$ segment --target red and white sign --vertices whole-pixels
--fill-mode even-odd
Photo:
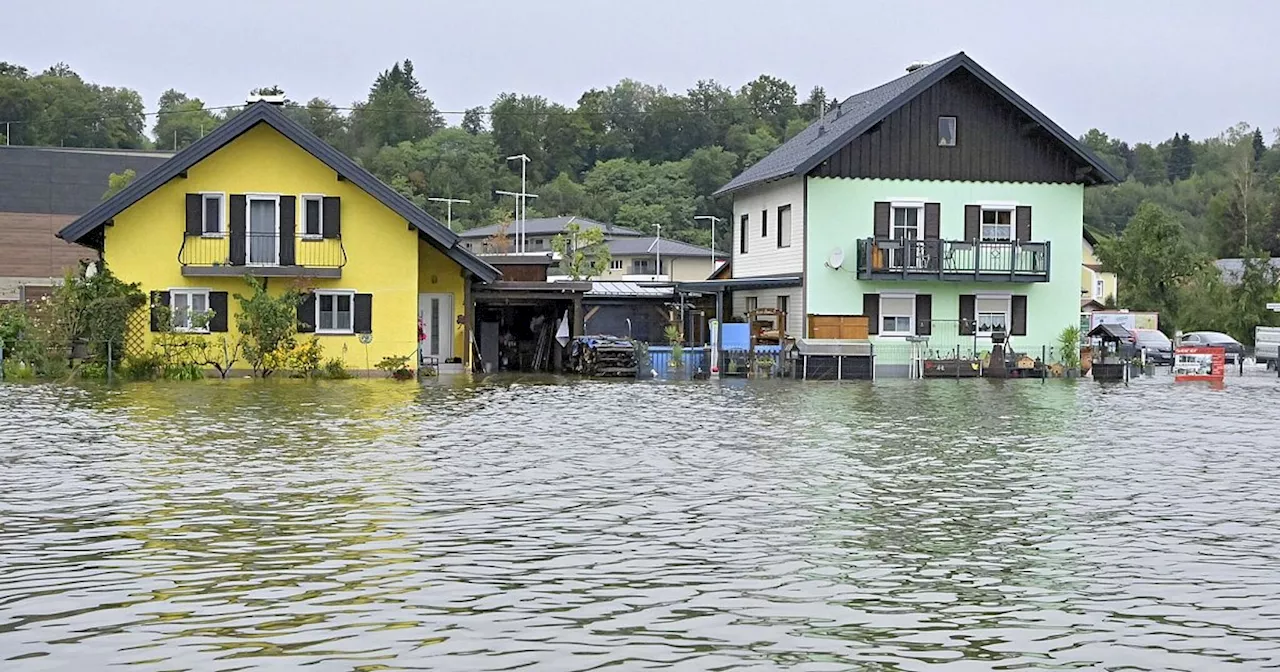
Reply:
[[[1225,375],[1225,350],[1220,347],[1206,347],[1180,346],[1175,349],[1175,357],[1173,367],[1173,373],[1177,382],[1196,381],[1223,382]]]

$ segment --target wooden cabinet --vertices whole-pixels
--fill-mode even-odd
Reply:
[[[868,317],[860,315],[808,315],[808,338],[817,339],[864,340],[868,339]]]

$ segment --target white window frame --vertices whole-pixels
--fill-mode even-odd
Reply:
[[[980,338],[988,338],[995,332],[991,330],[982,330],[982,316],[1000,314],[989,311],[979,311],[978,303],[984,301],[1004,301],[1004,307],[1003,315],[1004,321],[1004,333],[1008,334],[1011,329],[1012,315],[1012,294],[1000,294],[996,295],[990,294],[980,294],[975,296],[974,315],[974,334]]]
[[[201,236],[208,238],[224,238],[227,231],[227,200],[224,192],[200,192],[201,202]],[[219,219],[217,231],[209,231],[207,225],[207,204],[208,200],[216,200],[218,204]]]
[[[281,242],[280,229],[281,214],[280,209],[280,194],[270,193],[246,193],[245,198],[245,265],[253,267],[279,267]],[[251,211],[252,202],[258,200],[275,201],[275,254],[273,262],[251,262],[252,252],[252,240]]]
[[[323,232],[324,210],[323,203],[324,195],[320,194],[301,194],[299,198],[301,205],[301,227],[299,228],[300,238],[307,240],[319,240],[323,239]],[[313,234],[307,232],[307,202],[314,201],[318,203],[318,221],[319,231]]]
[[[1094,272],[1094,298],[1100,302],[1104,300],[1105,292],[1105,282],[1101,274]]]
[[[895,240],[900,240],[896,234],[899,228],[896,222],[896,211],[900,209],[913,209],[917,210],[916,228],[916,240],[924,239],[924,211],[925,203],[921,198],[920,200],[895,200],[890,202],[890,216],[889,229],[890,239]]]
[[[981,242],[1014,242],[1016,235],[1016,204],[982,204],[981,208],[979,237]],[[1005,226],[1000,224],[992,224],[988,225],[985,221],[985,215],[989,212],[1009,212],[1008,234],[1006,238],[990,238],[985,234],[988,226],[996,227]]]
[[[891,294],[881,294],[879,299],[880,303],[877,318],[879,322],[878,326],[879,336],[894,337],[906,337],[915,335],[916,320],[915,309],[915,294]],[[885,309],[885,299],[907,300],[910,306],[910,313],[906,315],[888,313]],[[888,316],[896,319],[906,317],[908,321],[908,327],[906,331],[899,330],[887,331],[884,327],[884,320]]]
[[[610,260],[610,271],[620,271],[624,270],[625,266],[623,258],[615,258]]]
[[[939,115],[938,120],[938,130],[939,134],[938,147],[955,147],[958,143],[958,117],[955,115]],[[944,119],[951,119],[951,143],[945,143],[942,134],[942,124]]]
[[[314,322],[316,334],[344,335],[354,335],[355,307],[354,298],[356,294],[356,290],[342,289],[318,289],[313,292],[315,300],[315,307]],[[350,303],[350,323],[347,329],[338,329],[334,328],[326,329],[320,327],[321,301],[321,296],[334,296],[334,310],[336,322],[336,299],[340,296],[348,296]]]
[[[177,287],[169,289],[170,328],[175,332],[192,333],[209,333],[208,323],[204,328],[191,327],[192,317],[195,313],[190,308],[193,296],[202,295],[204,298],[205,308],[203,312],[207,314],[210,310],[210,289],[206,288]],[[178,295],[185,295],[187,299],[187,305],[186,326],[178,326],[173,324],[173,319],[176,314],[175,302]]]

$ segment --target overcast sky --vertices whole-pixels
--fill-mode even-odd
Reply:
[[[442,111],[489,104],[499,92],[536,93],[569,105],[586,89],[607,86],[627,77],[682,92],[699,79],[715,79],[734,88],[764,72],[790,80],[804,94],[815,84],[842,98],[898,76],[910,61],[936,59],[963,50],[1074,135],[1095,126],[1131,142],[1160,140],[1178,131],[1209,137],[1242,120],[1264,128],[1269,141],[1280,122],[1280,76],[1275,53],[1280,36],[1280,2],[1090,0],[1050,3],[1006,0],[844,0],[523,0],[363,0],[218,0],[214,2],[73,0],[64,2],[4,2],[0,17],[0,58],[38,70],[62,60],[93,83],[136,88],[152,111],[162,90],[175,87],[214,106],[239,103],[252,87],[279,83],[295,101],[321,96],[344,106],[365,97],[375,73],[406,57],[413,60],[419,80]]]

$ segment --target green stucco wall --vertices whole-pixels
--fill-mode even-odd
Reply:
[[[935,348],[975,347],[973,336],[959,337],[948,321],[958,321],[960,294],[1005,293],[1027,295],[1027,335],[1013,338],[1015,350],[1038,353],[1042,345],[1053,346],[1063,328],[1078,325],[1082,250],[1083,185],[820,178],[809,178],[806,232],[806,313],[821,315],[862,314],[863,293],[911,292],[932,295],[932,316],[936,326],[930,345]],[[873,236],[873,208],[876,201],[917,201],[941,203],[941,239],[960,240],[964,237],[964,206],[985,203],[1008,203],[1032,206],[1032,240],[1050,242],[1050,283],[858,281],[856,240]],[[905,349],[903,338],[873,337],[883,354]],[[825,265],[831,252],[838,247],[844,251],[846,262],[836,271]],[[976,345],[981,350],[990,346],[983,338]]]

